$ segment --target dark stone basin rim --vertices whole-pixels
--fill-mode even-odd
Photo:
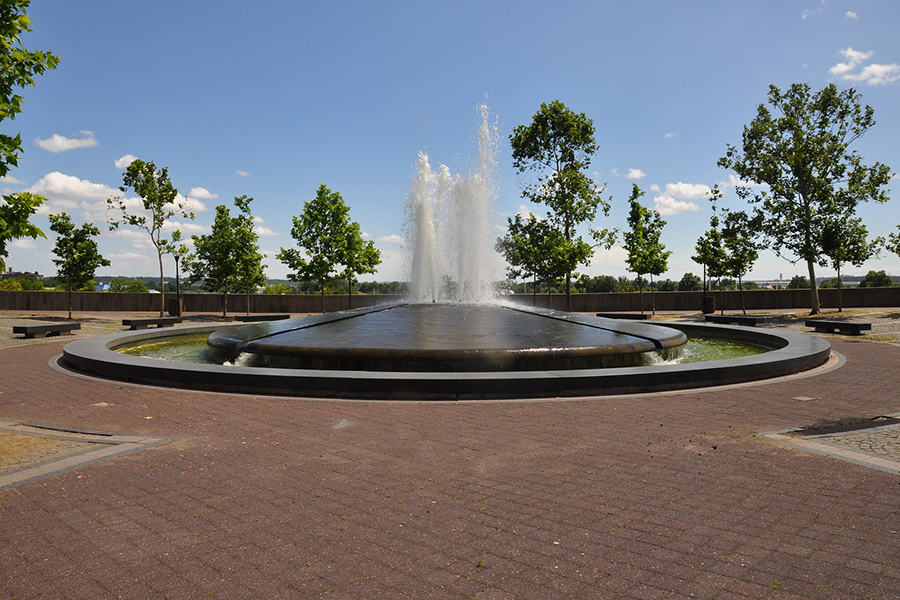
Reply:
[[[79,372],[116,380],[178,388],[232,393],[302,397],[429,400],[571,397],[654,392],[740,383],[799,373],[824,364],[830,356],[830,343],[823,338],[792,332],[724,325],[672,322],[664,324],[690,335],[746,341],[777,348],[767,353],[745,357],[687,364],[563,371],[474,372],[466,373],[327,371],[219,366],[158,360],[120,354],[111,349],[125,344],[169,337],[198,335],[234,325],[186,327],[173,331],[156,330],[117,333],[74,341],[64,347],[59,366]]]

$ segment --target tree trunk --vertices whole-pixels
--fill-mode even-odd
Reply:
[[[651,305],[651,314],[655,314],[655,292],[653,286],[653,275],[651,272],[650,277],[650,283]]]
[[[548,305],[551,310],[552,308],[552,292],[551,281],[549,278],[547,282],[548,292]]]
[[[246,314],[249,316],[251,314],[250,307],[250,294],[249,287],[246,291]]]
[[[226,288],[223,293],[223,320],[227,315],[227,299],[228,293]]]
[[[838,293],[838,298],[839,312],[842,312],[842,295],[841,290],[842,284],[840,272],[840,266],[837,267]]]
[[[165,309],[165,287],[164,283],[163,260],[163,256],[162,252],[158,251],[158,255],[160,278],[160,296],[161,300],[159,317],[161,318],[164,317]]]
[[[813,258],[808,258],[807,261],[809,276],[811,299],[811,310],[810,315],[815,315],[820,313],[820,307],[818,293],[815,276],[815,266]]]
[[[536,307],[536,294],[537,284],[536,273],[533,277],[533,306]]]
[[[348,309],[352,309],[352,278],[348,278]]]
[[[639,286],[640,308],[640,313],[642,316],[644,312],[643,295],[643,283],[640,272],[638,275]]]
[[[741,306],[743,314],[746,315],[746,311],[744,297],[744,293],[742,283],[742,277],[738,276],[739,291],[740,295],[741,302]]]
[[[571,312],[572,308],[571,301],[571,274],[567,272],[566,277],[566,283],[565,281],[566,289],[566,311]]]
[[[73,288],[70,284],[68,287],[68,319],[70,320],[72,319],[73,297]]]
[[[721,279],[721,277],[720,277],[717,284],[719,288],[720,294],[720,314],[724,316],[724,290],[722,286]]]

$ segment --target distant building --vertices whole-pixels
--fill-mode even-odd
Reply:
[[[10,278],[25,278],[30,279],[43,280],[44,276],[37,272],[22,272],[14,271],[10,268],[6,273],[0,273],[0,280]]]

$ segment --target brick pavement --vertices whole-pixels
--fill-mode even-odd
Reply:
[[[167,443],[0,492],[0,593],[9,598],[404,598],[467,599],[535,598],[732,599],[767,598],[895,598],[900,585],[900,476],[800,450],[760,435],[826,418],[888,414],[900,410],[896,394],[900,347],[834,338],[834,347],[848,358],[846,366],[813,378],[680,394],[558,402],[437,403],[375,403],[241,397],[146,388],[81,379],[51,370],[48,363],[65,342],[37,344],[0,350],[0,416],[18,420],[174,438]]]

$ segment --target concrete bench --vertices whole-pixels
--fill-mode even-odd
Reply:
[[[49,336],[72,335],[72,332],[81,328],[80,322],[60,322],[56,323],[33,325],[13,326],[13,334],[23,334],[25,339],[38,338]]]
[[[827,333],[833,333],[838,330],[841,333],[853,335],[861,335],[862,331],[872,329],[872,323],[867,323],[832,320],[813,319],[805,321],[805,327],[814,327],[816,332]]]
[[[289,319],[291,315],[287,314],[252,314],[250,315],[235,315],[234,320],[241,322],[250,322],[273,321]]]
[[[651,313],[596,313],[597,318],[598,317],[614,319],[637,320],[651,320]]]
[[[182,323],[183,319],[179,317],[163,317],[159,318],[144,318],[122,319],[122,326],[128,326],[130,330],[136,330],[145,329],[151,326],[160,327],[170,327]]]
[[[766,321],[768,317],[758,316],[730,315],[714,315],[710,314],[705,316],[705,321],[714,323],[725,324],[733,324],[749,326],[755,326]]]

